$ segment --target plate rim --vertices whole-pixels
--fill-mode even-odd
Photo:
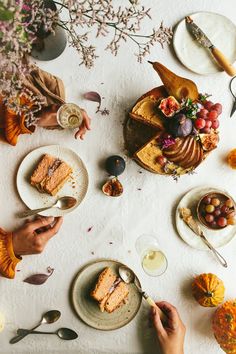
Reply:
[[[81,204],[85,198],[88,191],[89,185],[89,176],[88,171],[83,161],[79,155],[72,149],[66,146],[58,144],[51,144],[49,145],[43,145],[35,148],[26,154],[22,159],[17,169],[15,181],[16,185],[17,192],[20,198],[20,199],[23,203],[28,209],[29,210],[33,210],[26,203],[23,199],[19,189],[19,180],[20,170],[22,166],[23,163],[29,155],[35,151],[39,150],[43,148],[59,147],[63,149],[68,150],[74,154],[80,161],[84,169],[86,175],[86,179],[87,181],[84,195],[81,201],[71,210],[66,211],[61,215],[63,216],[67,214],[71,213],[77,209]],[[38,215],[43,215],[44,212],[39,212]],[[47,212],[47,211],[48,210],[44,211]]]
[[[139,304],[136,310],[133,315],[129,320],[129,321],[123,324],[111,329],[107,328],[96,327],[89,324],[80,316],[76,309],[74,298],[74,295],[76,283],[78,278],[84,270],[97,263],[108,262],[112,262],[130,268],[130,267],[123,263],[117,260],[108,258],[99,258],[97,259],[89,262],[83,265],[80,269],[76,274],[72,282],[70,292],[70,297],[71,303],[76,314],[79,319],[88,326],[97,330],[105,331],[109,331],[116,330],[125,326],[128,324],[135,318],[139,311],[142,303],[142,296],[139,292],[139,297],[140,299]],[[134,273],[136,277],[138,285],[141,287],[141,284],[139,279],[136,274],[137,273]]]
[[[219,69],[219,70],[212,72],[203,73],[195,70],[190,66],[186,64],[180,59],[179,52],[180,51],[176,50],[176,40],[175,42],[176,37],[176,33],[180,24],[184,21],[184,18],[183,18],[175,25],[172,42],[175,53],[177,57],[181,64],[192,72],[199,75],[205,76],[210,75],[215,75],[224,72],[224,70]],[[210,14],[217,15],[226,19],[234,26],[236,30],[236,26],[232,20],[228,17],[222,14],[210,11],[197,11],[195,12],[190,14],[187,16],[192,16],[198,14],[202,14],[202,13],[206,14]],[[235,57],[234,61],[232,64],[236,61],[236,57]]]
[[[178,203],[176,207],[175,214],[175,224],[178,235],[184,243],[194,249],[202,251],[209,251],[209,248],[208,250],[207,246],[203,248],[195,247],[187,242],[184,238],[182,238],[178,225],[177,218],[180,219],[179,213],[178,212],[179,206],[182,201],[184,197],[192,192],[197,191],[197,190],[207,188],[225,192],[229,195],[230,195],[233,200],[234,200],[230,193],[229,194],[226,190],[222,189],[218,186],[211,186],[205,185],[207,186],[200,186],[192,188],[185,193],[181,198]],[[221,248],[227,245],[228,243],[232,241],[236,234],[236,230],[235,233],[230,240],[223,244],[219,246],[214,246],[216,249]]]

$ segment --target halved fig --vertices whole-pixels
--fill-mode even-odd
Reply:
[[[159,105],[159,108],[166,117],[172,117],[181,107],[178,101],[173,96],[169,96],[169,97],[162,99]]]
[[[217,133],[212,133],[208,134],[201,134],[199,135],[202,146],[205,152],[206,151],[210,151],[216,148],[218,144],[219,141],[219,137]]]
[[[116,178],[111,178],[113,179],[110,179],[103,185],[102,190],[105,195],[109,196],[116,197],[120,196],[123,192],[123,187],[120,181]]]

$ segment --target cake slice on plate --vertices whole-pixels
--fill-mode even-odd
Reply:
[[[30,179],[31,185],[36,187],[40,192],[44,192],[54,196],[63,186],[70,176],[72,172],[72,168],[65,162],[58,158],[52,156],[48,154],[45,154],[40,161],[33,173]]]
[[[107,311],[105,312],[111,313],[124,304],[127,299],[129,293],[128,286],[119,278],[115,275],[111,268],[107,267],[102,272],[99,276],[96,284],[94,289],[91,293],[91,297],[97,301],[98,301],[101,312]]]

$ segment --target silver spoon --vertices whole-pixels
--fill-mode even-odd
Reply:
[[[54,332],[35,331],[33,331],[25,329],[18,329],[17,332],[19,335],[24,336],[30,334],[55,334],[60,338],[64,340],[72,340],[77,338],[78,336],[76,332],[68,328],[61,328]]]
[[[18,214],[18,217],[23,218],[34,215],[38,214],[40,212],[53,208],[57,208],[63,210],[65,210],[71,208],[76,204],[77,200],[76,198],[68,196],[64,196],[59,199],[52,205],[47,207],[31,210],[23,212]]]
[[[23,335],[18,335],[12,338],[9,343],[12,344],[14,344],[18,342],[22,339],[32,331],[37,328],[42,324],[50,324],[55,322],[60,318],[61,314],[61,312],[57,310],[52,310],[47,312],[42,316],[42,317],[40,322],[34,327],[26,333]]]
[[[124,266],[120,266],[118,270],[120,277],[126,284],[134,284],[142,296],[148,303],[150,306],[155,307],[155,308],[158,312],[162,322],[165,323],[167,322],[167,317],[155,303],[153,299],[140,287],[138,285],[136,281],[136,277],[133,271],[129,268]]]

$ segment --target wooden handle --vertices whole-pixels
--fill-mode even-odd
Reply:
[[[214,57],[220,66],[224,69],[227,74],[231,76],[235,76],[236,74],[236,70],[233,66],[220,50],[215,47],[212,47],[211,51]]]
[[[167,318],[166,316],[161,310],[155,303],[153,299],[150,296],[146,298],[146,300],[149,304],[150,306],[155,307],[155,308],[158,312],[161,320],[163,323],[167,323]]]

